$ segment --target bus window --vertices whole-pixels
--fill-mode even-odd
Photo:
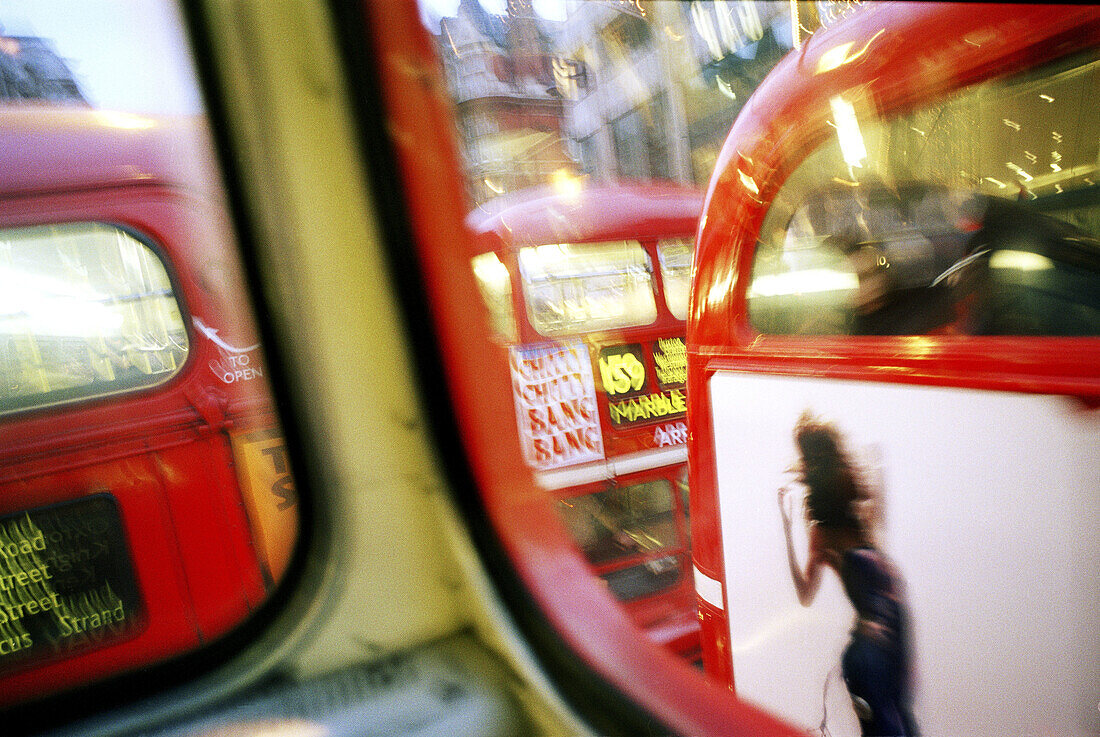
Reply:
[[[693,249],[693,240],[688,238],[666,239],[658,241],[657,249],[666,302],[669,311],[679,320],[686,320],[687,314],[691,264]]]
[[[678,522],[686,515],[672,491],[672,483],[666,477],[583,495],[565,498],[559,502],[559,508],[567,527],[594,568],[617,599],[626,602],[654,596],[675,586],[683,575],[687,546],[683,526]]]
[[[519,261],[529,318],[534,328],[546,337],[557,337],[572,333],[623,328],[650,324],[657,317],[651,266],[648,256],[638,242],[623,241],[614,243],[568,244],[550,244],[520,249]]]
[[[31,408],[151,386],[169,380],[185,362],[188,352],[188,337],[167,271],[156,254],[132,235],[116,227],[94,224],[78,224],[45,228],[14,229],[0,232],[0,280],[6,305],[0,314],[5,384],[0,390],[0,411]]]
[[[677,542],[675,509],[669,483],[665,478],[560,501],[562,513],[587,557],[594,563],[601,563],[628,553],[644,553],[663,550]]]
[[[1100,325],[1097,280],[1100,276],[1100,242],[1097,238],[1094,132],[1100,128],[1100,114],[1091,108],[1082,111],[1078,101],[1100,86],[1100,63],[1091,52],[1015,76],[975,85],[922,109],[889,119],[836,117],[835,125],[850,119],[862,144],[858,162],[847,151],[843,127],[806,158],[783,185],[765,220],[748,296],[750,321],[765,333],[882,335],[944,332],[989,335],[1097,335]],[[990,132],[974,147],[960,147],[957,133],[967,125]]]

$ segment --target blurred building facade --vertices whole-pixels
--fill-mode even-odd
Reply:
[[[753,90],[792,45],[790,2],[694,2],[670,3],[641,0],[611,4],[569,0],[569,21],[560,39],[563,52],[586,62],[594,83],[574,101],[566,128],[583,170],[596,178],[661,179],[702,186],[708,181],[717,153],[737,113]]]
[[[528,0],[510,0],[505,16],[490,15],[477,0],[461,0],[455,17],[441,20],[438,47],[443,58],[452,97],[457,107],[458,130],[471,198],[478,204],[504,193],[547,182],[555,175],[575,173],[576,166],[566,151],[562,127],[565,117],[563,100],[555,80],[555,70],[565,64],[554,56],[554,24],[537,16]]]
[[[88,103],[71,70],[57,52],[49,39],[25,36],[5,36],[0,28],[0,102],[25,101],[43,101],[84,106]]]
[[[480,204],[500,194],[579,175],[594,182],[658,180],[705,186],[734,118],[758,84],[799,39],[818,25],[817,3],[757,0],[685,2],[563,0],[565,22],[548,20],[534,13],[530,0],[510,0],[503,15],[490,14],[477,0],[461,0],[455,16],[441,20],[437,41],[457,111],[459,131],[473,204]]]

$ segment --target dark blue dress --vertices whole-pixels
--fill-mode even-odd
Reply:
[[[842,658],[842,672],[860,720],[862,736],[869,737],[897,736],[910,737],[918,733],[910,709],[910,655],[908,621],[900,578],[887,558],[870,546],[846,550],[841,559],[840,576],[847,594],[857,612],[858,619]]]

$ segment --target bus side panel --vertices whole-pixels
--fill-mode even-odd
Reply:
[[[200,630],[204,638],[215,637],[240,621],[263,600],[264,586],[255,552],[250,542],[249,525],[233,468],[233,457],[224,434],[212,433],[194,442],[168,449],[157,454],[157,463],[170,507],[190,590],[195,601]]]
[[[691,549],[696,596],[700,620],[703,664],[708,676],[733,689],[734,683],[728,646],[728,630],[725,606],[725,578],[720,531],[718,488],[715,476],[713,431],[710,421],[710,399],[699,360],[693,356],[689,359],[688,378],[691,407],[687,420],[690,435],[689,454],[691,525]]]
[[[711,379],[714,429],[732,661],[739,695],[811,730],[825,722],[832,735],[855,735],[860,732],[842,675],[841,660],[852,653],[856,615],[838,575],[824,566],[819,590],[810,605],[800,606],[792,580],[778,490],[786,490],[793,553],[801,567],[806,565],[809,529],[802,511],[805,489],[792,469],[798,458],[792,432],[804,412],[834,424],[844,440],[848,460],[870,493],[860,510],[876,533],[872,542],[886,558],[893,600],[900,602],[901,615],[884,626],[882,641],[900,655],[910,674],[913,714],[923,734],[953,734],[964,724],[969,735],[1038,734],[1097,734],[1100,726],[1096,703],[1100,665],[1095,656],[1100,614],[1094,603],[1100,590],[1099,486],[1100,472],[1100,412],[1079,400],[1061,396],[720,371]]]
[[[728,684],[732,690],[734,682],[731,666],[728,619],[723,608],[713,606],[708,602],[700,598],[698,602],[701,654],[707,676],[716,679],[719,683]]]

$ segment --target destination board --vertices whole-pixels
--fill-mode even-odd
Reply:
[[[52,506],[26,510],[0,517],[0,671],[31,660],[46,660],[124,638],[142,618],[142,607],[116,501],[106,493]]]

